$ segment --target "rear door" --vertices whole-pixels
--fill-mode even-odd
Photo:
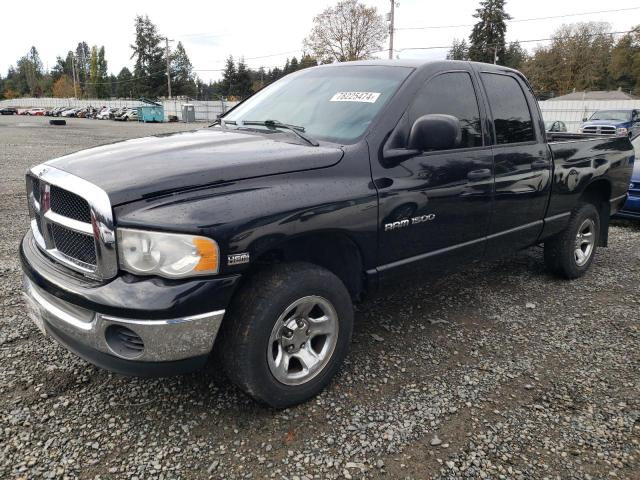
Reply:
[[[437,74],[426,81],[403,117],[404,122],[409,128],[418,117],[428,114],[448,114],[458,118],[462,126],[462,144],[456,149],[420,153],[394,166],[386,167],[376,162],[372,163],[373,177],[379,193],[379,243],[380,271],[404,271],[395,267],[415,267],[433,270],[438,265],[446,266],[451,263],[466,263],[481,257],[490,214],[493,183],[493,163],[491,145],[486,145],[483,133],[483,103],[478,102],[478,83],[470,71],[457,70]],[[402,134],[408,138],[408,130]]]
[[[493,153],[495,172],[495,194],[486,252],[491,256],[503,255],[505,251],[513,251],[529,246],[535,242],[541,231],[550,191],[552,161],[537,114],[538,110],[533,97],[524,93],[529,91],[528,86],[516,74],[506,73],[481,72],[480,76],[484,86],[493,122]]]

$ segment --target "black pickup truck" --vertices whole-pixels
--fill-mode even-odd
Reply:
[[[284,77],[233,108],[207,129],[124,141],[71,154],[31,168],[26,177],[31,227],[21,243],[25,295],[31,316],[41,330],[84,359],[112,371],[136,375],[166,375],[198,369],[212,356],[237,385],[252,397],[279,408],[309,399],[328,383],[346,356],[352,332],[354,301],[392,280],[417,272],[441,272],[543,243],[545,262],[553,272],[570,279],[583,275],[594,259],[596,246],[606,246],[609,218],[624,204],[635,155],[628,137],[553,134],[548,139],[538,106],[526,80],[519,72],[499,66],[465,62],[365,61],[310,68]]]

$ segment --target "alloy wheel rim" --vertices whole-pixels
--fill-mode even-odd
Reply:
[[[309,381],[315,377],[325,368],[332,356],[336,346],[339,326],[337,312],[331,303],[325,298],[318,296],[306,296],[297,300],[288,306],[276,321],[272,330],[267,348],[267,358],[270,371],[276,380],[285,385],[300,385]]]
[[[586,219],[579,228],[577,232],[574,247],[574,258],[576,265],[580,267],[585,265],[588,262],[592,255],[595,243],[595,222],[591,219]]]

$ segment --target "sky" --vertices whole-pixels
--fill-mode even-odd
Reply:
[[[5,76],[7,70],[34,45],[38,49],[45,68],[52,68],[58,55],[63,57],[82,40],[91,45],[104,45],[110,73],[117,74],[123,66],[132,67],[130,44],[134,41],[134,19],[137,14],[146,15],[158,26],[160,33],[184,45],[198,76],[205,81],[219,79],[226,58],[231,54],[236,58],[243,56],[251,68],[282,66],[287,57],[300,56],[304,39],[311,29],[314,16],[338,0],[236,0],[223,2],[219,0],[167,2],[159,0],[114,0],[104,3],[70,0],[63,2],[33,0],[28,2],[11,2],[3,7],[4,20],[0,29],[0,75]],[[399,0],[395,18],[395,55],[401,58],[444,58],[447,49],[413,50],[417,47],[438,47],[451,45],[454,39],[467,38],[475,20],[472,16],[480,0],[431,1],[423,0]],[[548,38],[561,24],[582,21],[608,21],[614,31],[625,31],[640,23],[640,3],[627,0],[609,3],[598,0],[565,1],[549,0],[508,0],[505,8],[515,21],[508,23],[507,41]],[[533,18],[617,9],[635,8],[630,10],[530,21],[519,21]],[[361,0],[365,5],[377,7],[382,15],[390,10],[390,0]],[[522,45],[532,50],[537,42],[527,42]],[[442,27],[446,28],[408,29],[415,27]],[[380,56],[385,59],[389,54],[383,51]]]

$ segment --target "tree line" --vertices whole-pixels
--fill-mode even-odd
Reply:
[[[0,77],[0,98],[14,98],[24,96],[43,96],[89,98],[130,97],[146,97],[155,98],[168,95],[166,49],[162,47],[164,38],[147,16],[136,16],[135,21],[135,41],[131,46],[134,63],[133,71],[124,66],[117,75],[108,73],[106,55],[104,46],[89,46],[85,41],[79,42],[74,50],[69,50],[64,57],[58,55],[55,65],[49,71],[45,71],[37,49],[33,45],[28,53],[19,59],[15,66],[9,67],[6,77]],[[173,95],[191,96],[196,94],[196,77],[191,63],[182,43],[180,41],[170,54],[169,67]]]
[[[577,23],[563,26],[553,34],[549,44],[537,46],[530,54],[519,42],[505,42],[507,23],[512,17],[505,11],[505,0],[481,0],[475,14],[476,22],[468,39],[455,39],[447,55],[450,60],[469,60],[499,64],[522,70],[528,77],[539,98],[547,98],[578,90],[604,90],[620,88],[636,94],[640,93],[640,26],[616,39],[609,24],[601,22]],[[242,99],[289,73],[318,64],[373,58],[381,52],[388,35],[386,20],[374,7],[368,7],[355,0],[343,0],[314,17],[312,29],[303,43],[305,49],[300,58],[287,59],[282,67],[251,69],[242,58],[227,57],[221,80],[205,83],[197,76],[181,41],[169,54],[169,70],[173,95],[210,99],[221,98]],[[5,78],[0,77],[0,98],[13,98],[19,96],[44,96],[97,98],[116,97],[168,97],[166,40],[147,16],[137,16],[134,21],[135,33],[134,42],[131,46],[133,70],[123,67],[117,75],[108,73],[105,48],[81,42],[64,57],[58,57],[51,71],[44,71],[37,49],[33,47],[9,69]]]
[[[603,22],[584,22],[564,25],[552,34],[549,45],[538,45],[530,55],[518,42],[505,43],[506,22],[512,18],[505,10],[505,0],[483,0],[474,15],[477,19],[468,41],[456,38],[446,58],[454,60],[469,60],[499,64],[521,70],[528,78],[537,96],[542,100],[574,91],[620,89],[635,94],[640,94],[640,25],[616,39],[610,24]]]

